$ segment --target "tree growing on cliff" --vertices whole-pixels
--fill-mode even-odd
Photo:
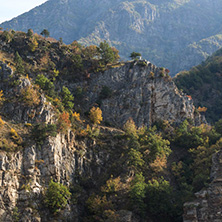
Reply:
[[[138,59],[138,57],[142,56],[140,55],[142,54],[137,52],[133,52],[130,54],[130,58],[134,60],[137,59]]]
[[[15,55],[14,62],[15,60],[16,68],[16,72],[22,74],[24,74],[24,68],[22,59],[18,52],[16,52]]]
[[[97,47],[98,52],[99,52],[101,57],[101,61],[106,65],[109,63],[111,63],[117,61],[119,59],[118,50],[117,50],[114,48],[110,47],[108,43],[105,41],[100,43],[99,47]]]
[[[64,209],[67,204],[69,199],[71,195],[67,187],[59,183],[54,182],[51,180],[49,184],[49,186],[46,192],[45,199],[45,203],[52,213],[56,214],[57,213],[62,209]]]
[[[73,95],[71,93],[67,87],[63,86],[61,94],[62,100],[62,102],[65,108],[68,110],[72,109],[74,105],[73,101],[74,99]]]
[[[46,29],[44,29],[40,34],[44,36],[45,38],[49,37],[50,34],[48,30]]]
[[[99,107],[95,108],[97,107],[92,107],[90,111],[89,116],[90,120],[95,124],[100,124],[100,123],[103,119],[102,115],[102,111]]]

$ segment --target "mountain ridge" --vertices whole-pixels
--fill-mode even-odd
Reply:
[[[180,1],[176,0],[162,1],[130,1],[126,2],[122,0],[110,1],[74,1],[51,0],[38,7],[8,22],[0,24],[4,28],[26,31],[30,28],[39,33],[45,28],[49,30],[52,36],[58,39],[62,37],[65,43],[70,43],[75,40],[88,45],[93,44],[98,44],[105,39],[119,50],[122,58],[126,59],[132,51],[140,51],[144,57],[156,65],[166,67],[170,69],[172,75],[182,70],[191,68],[192,66],[197,65],[222,46],[220,39],[208,40],[204,42],[205,48],[201,48],[203,40],[221,33],[221,25],[222,17],[219,13],[222,9],[220,1],[198,0],[188,0]]]

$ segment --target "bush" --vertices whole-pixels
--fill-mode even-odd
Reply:
[[[38,75],[35,81],[36,84],[40,86],[40,88],[46,91],[47,95],[51,97],[55,97],[55,88],[53,83],[46,77],[42,74]]]
[[[50,210],[52,213],[57,214],[60,210],[64,209],[67,204],[69,199],[70,199],[71,194],[66,186],[63,185],[59,183],[54,182],[51,180],[48,188],[45,195],[44,201],[46,205]]]
[[[0,129],[3,125],[4,126],[5,123],[2,119],[0,115]]]
[[[124,130],[128,136],[136,138],[138,138],[137,132],[137,128],[135,124],[135,123],[132,118],[128,118],[130,119],[126,121],[128,122],[125,123],[123,129],[124,127]]]
[[[106,181],[106,185],[104,185],[101,189],[102,192],[111,194],[114,193],[115,193],[121,189],[123,185],[121,181],[120,182],[120,177],[118,177],[114,179],[112,174],[110,179]]]
[[[10,135],[11,138],[14,143],[18,145],[18,146],[22,144],[23,140],[22,139],[18,134],[15,129],[11,128]]]
[[[16,68],[16,72],[22,74],[24,74],[24,70],[23,61],[21,57],[17,51],[15,54],[14,62],[15,60]]]
[[[65,133],[71,126],[71,122],[69,118],[69,114],[68,112],[64,112],[60,114],[58,120],[57,126],[59,131],[63,133]]]
[[[21,93],[22,99],[25,104],[25,105],[30,106],[38,105],[40,101],[39,96],[39,95],[36,89],[35,90],[32,86],[28,86],[26,87],[22,89],[21,88]]]
[[[0,108],[2,106],[4,101],[5,101],[4,97],[3,90],[0,90]]]

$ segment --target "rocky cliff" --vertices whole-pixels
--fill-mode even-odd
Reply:
[[[195,111],[191,97],[185,95],[179,91],[165,69],[157,67],[145,60],[143,61],[130,62],[120,67],[108,70],[101,74],[92,75],[90,80],[86,83],[81,84],[82,88],[87,87],[84,104],[86,110],[94,104],[99,103],[103,113],[104,120],[115,126],[122,127],[125,122],[130,118],[134,120],[137,126],[150,126],[154,123],[160,120],[167,120],[172,123],[178,124],[184,120],[189,119],[193,120],[196,125],[200,124],[201,120],[200,116]],[[104,96],[104,88],[110,92],[110,94]]]
[[[86,211],[84,204],[89,196],[103,184],[113,173],[117,177],[121,175],[126,185],[120,190],[121,194],[111,197],[116,201],[118,208],[116,212],[120,221],[138,222],[142,220],[125,206],[129,205],[125,193],[135,172],[129,166],[129,155],[124,134],[121,130],[111,128],[101,127],[101,140],[96,140],[94,136],[88,137],[80,134],[76,131],[70,129],[66,132],[58,132],[53,136],[48,136],[40,143],[36,141],[28,127],[39,123],[54,124],[57,119],[57,111],[39,88],[35,88],[31,79],[27,76],[14,74],[10,67],[1,61],[0,66],[0,88],[4,93],[5,100],[1,109],[1,115],[4,122],[0,133],[8,139],[12,139],[17,145],[12,150],[11,143],[8,147],[5,140],[1,141],[0,160],[0,217],[3,222],[20,221],[24,222],[69,221],[79,222]],[[157,67],[146,61],[128,62],[119,67],[107,70],[102,73],[94,73],[87,80],[74,83],[61,80],[73,92],[80,86],[84,89],[84,99],[77,104],[83,113],[98,102],[103,112],[104,120],[115,126],[121,127],[130,117],[134,120],[137,126],[151,126],[155,121],[164,120],[177,124],[186,119],[190,119],[198,125],[201,121],[200,116],[196,113],[191,98],[179,92],[177,88],[169,76],[167,70]],[[76,199],[71,199],[66,207],[57,215],[51,214],[44,204],[44,195],[51,179],[57,182],[62,183],[70,187],[74,184],[82,182],[82,190],[74,193],[76,195],[81,194],[81,199],[76,205]],[[30,101],[24,91],[31,88],[34,96],[37,90],[40,94],[38,101]],[[19,135],[25,141],[22,145],[18,141]],[[145,221],[153,221],[147,217]],[[13,128],[17,130],[17,134],[12,130]]]
[[[26,140],[24,147],[11,151],[9,146],[7,151],[2,140],[0,145],[1,149],[0,154],[0,221],[4,222],[21,221],[27,222],[52,221],[79,221],[83,209],[77,208],[76,204],[70,202],[63,211],[60,216],[56,218],[44,209],[44,205],[43,196],[50,180],[52,179],[60,183],[70,186],[77,180],[77,175],[87,178],[97,178],[106,173],[112,163],[111,158],[116,155],[118,156],[118,146],[114,143],[110,143],[108,138],[109,144],[106,150],[100,150],[101,146],[97,144],[95,140],[88,138],[76,138],[76,134],[70,130],[64,134],[58,132],[56,136],[45,139],[43,144],[36,144],[33,140],[33,138],[23,134],[18,130],[19,134]],[[10,79],[13,75],[12,69],[4,63],[0,63],[0,73],[1,79],[0,88],[7,92],[5,98],[10,98],[2,108],[1,113],[5,122],[0,131],[2,133],[18,126],[25,127],[24,124],[28,124],[45,123],[49,124],[55,122],[55,111],[50,103],[46,101],[46,97],[42,94],[40,103],[35,107],[28,107],[24,104],[12,100],[12,97],[16,95],[22,89],[31,85],[30,79],[21,77],[19,80],[19,84],[14,87],[10,84]],[[130,222],[133,214],[127,211],[120,211],[123,218],[128,217]],[[109,135],[121,134],[122,132],[114,129],[107,131]],[[99,180],[91,180],[87,186],[94,187]]]

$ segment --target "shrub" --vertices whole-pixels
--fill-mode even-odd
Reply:
[[[128,166],[129,166],[133,167],[136,171],[143,166],[145,162],[144,162],[142,153],[139,151],[132,148],[131,148],[128,154]]]
[[[149,74],[151,79],[154,79],[154,74],[151,70],[150,74]]]
[[[118,50],[117,50],[114,48],[110,47],[108,43],[105,41],[100,43],[99,47],[97,47],[97,49],[100,54],[101,60],[103,64],[108,65],[106,64],[111,63],[117,61],[119,59]]]
[[[69,199],[70,199],[71,194],[69,191],[67,187],[59,183],[54,182],[51,180],[49,184],[48,188],[45,195],[44,201],[46,205],[50,210],[52,213],[57,214],[60,210],[64,209],[67,204]]]
[[[160,73],[160,77],[164,77],[164,72],[162,70]]]
[[[5,123],[2,119],[0,115],[0,127],[2,127]]]
[[[3,90],[0,90],[0,106],[2,106],[4,101],[5,101],[4,97]]]
[[[65,133],[71,126],[71,122],[69,118],[69,114],[68,112],[64,112],[60,114],[58,120],[57,126],[59,131],[63,133]]]
[[[138,61],[138,65],[142,67],[148,66],[146,62],[144,61],[140,61],[139,63]]]
[[[24,74],[24,68],[22,59],[18,52],[16,52],[15,55],[14,62],[15,60],[16,68],[16,72],[22,74]]]
[[[33,30],[32,29],[28,29],[27,34],[26,32],[26,36],[29,38],[32,38],[33,36]]]
[[[103,119],[102,115],[102,111],[99,107],[95,108],[97,107],[92,107],[89,113],[89,117],[91,121],[95,124],[100,124]]]
[[[46,77],[42,74],[38,75],[35,81],[36,84],[40,86],[40,88],[46,91],[47,95],[51,97],[55,97],[55,88],[53,83]]]
[[[94,126],[92,127],[91,128],[88,124],[87,127],[86,131],[89,137],[92,138],[98,137],[100,133],[100,129],[99,128]]]
[[[30,106],[38,105],[40,101],[39,96],[39,95],[36,89],[35,90],[32,86],[28,86],[26,87],[22,89],[21,88],[21,93],[22,99],[25,104],[25,105]]]
[[[167,166],[167,159],[166,155],[163,154],[162,156],[157,156],[155,160],[151,163],[150,162],[150,166],[153,170],[153,171],[157,173],[163,171]]]
[[[135,123],[132,118],[128,118],[130,119],[125,123],[123,128],[127,135],[133,137],[138,138],[137,132],[137,128],[135,124]]]
[[[88,208],[90,212],[96,216],[96,218],[99,218],[98,222],[99,221],[107,221],[103,219],[109,219],[105,216],[107,216],[106,212],[108,211],[106,210],[112,210],[113,212],[113,205],[111,201],[106,199],[108,198],[105,196],[101,197],[97,195],[91,195],[86,202]]]
[[[72,112],[72,117],[73,121],[76,121],[80,123],[82,122],[80,118],[80,113],[74,112],[73,114]]]
[[[120,180],[120,177],[118,177],[114,179],[113,176],[112,174],[110,179],[106,181],[106,185],[101,188],[101,191],[105,193],[111,193],[111,194],[116,192],[120,190],[121,189],[123,184],[122,183]]]
[[[33,52],[37,49],[38,45],[38,42],[35,37],[31,39],[30,40],[30,41],[28,45],[31,52]]]
[[[13,142],[18,145],[21,145],[23,141],[22,139],[18,134],[15,129],[11,128],[10,135]]]
[[[205,107],[198,107],[197,111],[198,109],[198,112],[206,112],[207,110],[207,108]]]

